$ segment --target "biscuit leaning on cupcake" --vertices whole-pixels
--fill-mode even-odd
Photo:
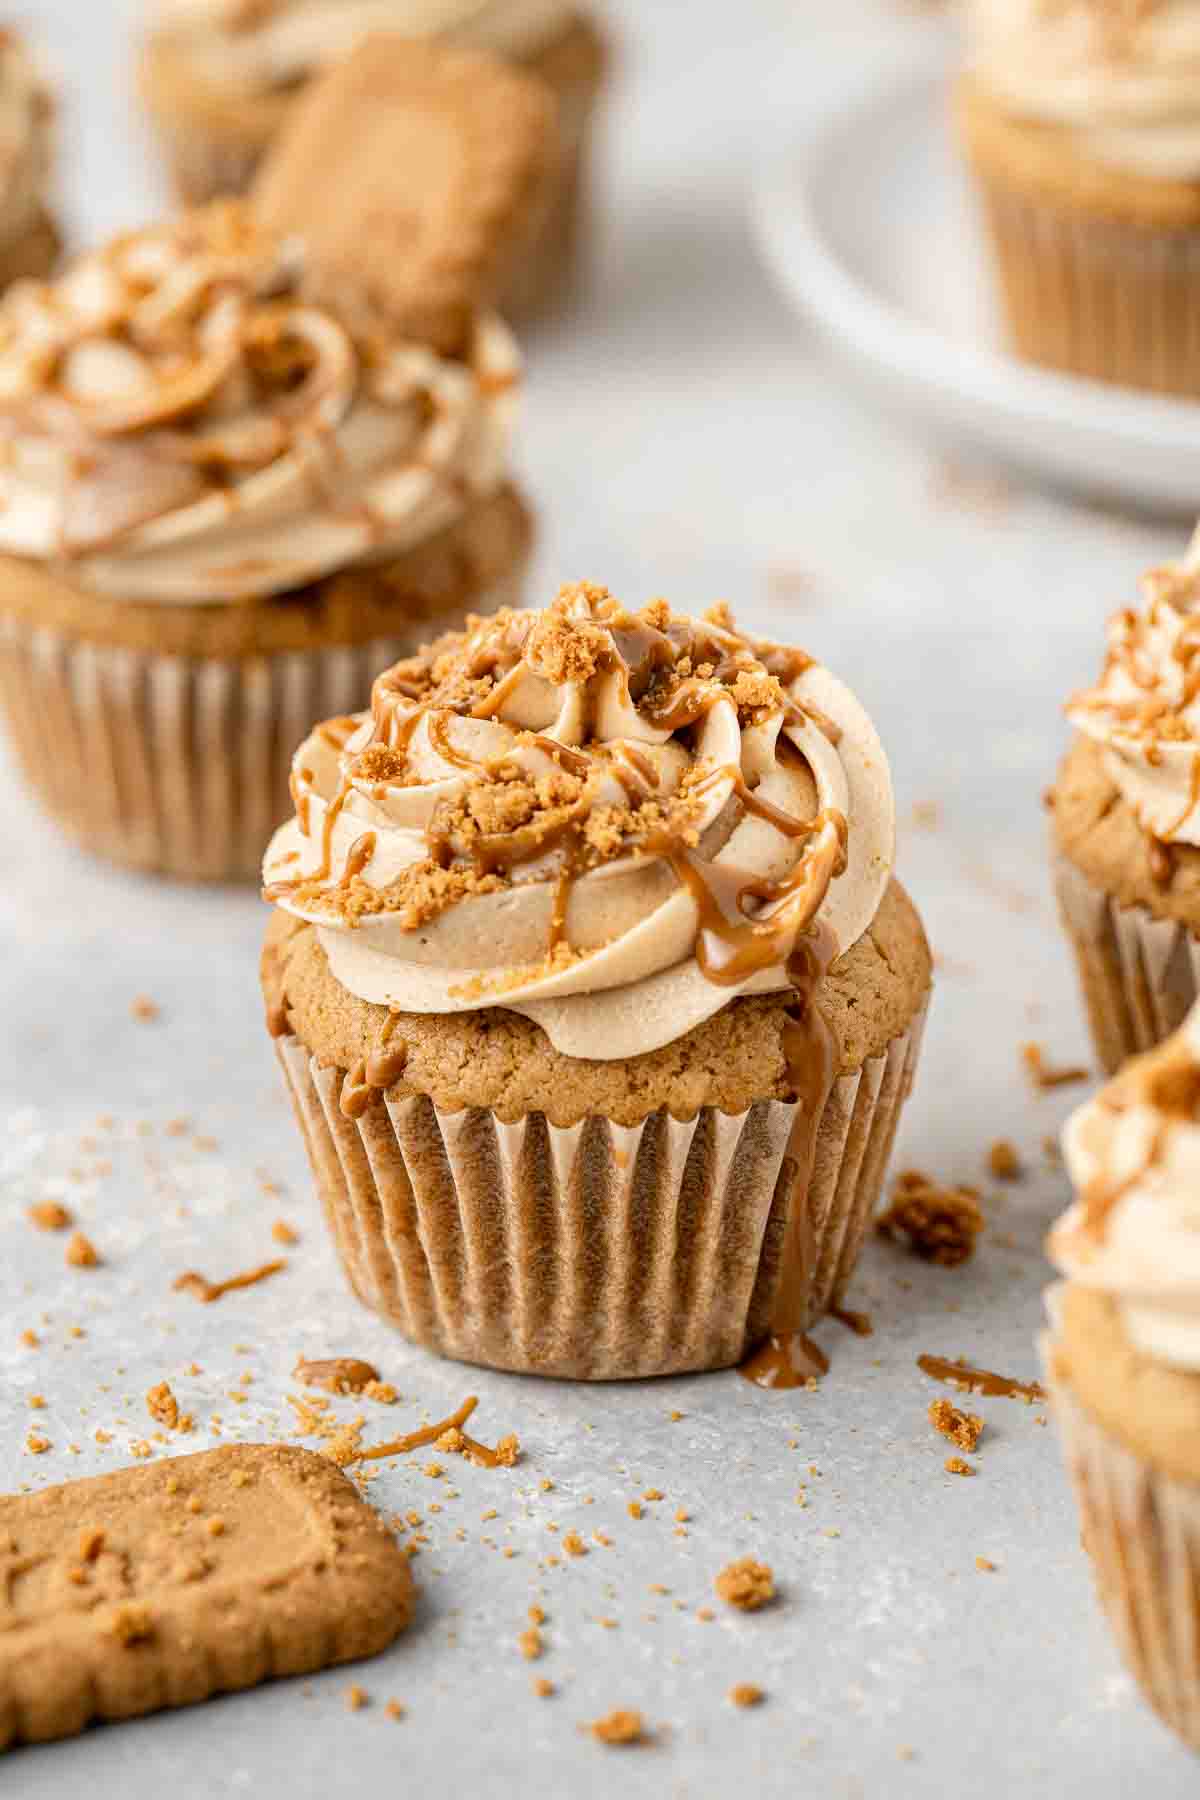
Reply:
[[[265,896],[276,904],[262,963],[269,1020],[336,1246],[355,1292],[415,1340],[457,1359],[558,1376],[610,1379],[728,1366],[759,1350],[749,1372],[765,1385],[793,1385],[811,1371],[800,1334],[843,1296],[862,1244],[915,1066],[930,984],[930,956],[918,915],[892,876],[895,810],[887,761],[869,720],[847,689],[809,656],[741,634],[722,608],[695,621],[657,601],[635,614],[598,587],[567,587],[547,611],[509,611],[442,639],[378,677],[369,714],[319,727],[295,755],[295,817],[276,834],[264,863]]]
[[[1074,0],[964,0],[970,63],[956,90],[957,126],[981,196],[1010,337],[1022,357],[1080,376],[1186,396],[1200,394],[1200,338],[1193,323],[1200,303],[1200,3],[1196,0]]]
[[[47,198],[52,175],[54,144],[54,103],[43,78],[16,30],[0,27],[0,290],[19,278],[47,276],[58,257],[61,238]]]
[[[1108,622],[1106,663],[1096,685],[1071,697],[1066,712],[1077,733],[1050,794],[1059,911],[1075,953],[1097,1055],[1110,1073],[1129,1055],[1153,1046],[1179,1024],[1197,996],[1200,973],[1200,545],[1195,545],[1181,564],[1152,570],[1143,580],[1144,606],[1120,611]]]
[[[287,805],[291,747],[316,718],[365,705],[374,673],[434,631],[518,598],[531,542],[531,516],[507,474],[507,444],[520,364],[511,337],[485,306],[496,268],[536,194],[551,112],[538,86],[484,58],[390,41],[332,77],[340,106],[348,77],[357,80],[356,129],[321,145],[303,118],[278,146],[254,203],[223,202],[119,239],[78,262],[51,286],[18,285],[0,308],[0,703],[26,775],[49,813],[81,844],[119,861],[194,878],[249,878]],[[395,130],[389,101],[397,89],[426,98]],[[318,84],[307,103],[320,112],[328,103]]]
[[[1193,1749],[1200,1750],[1200,1656],[1197,1651],[1197,1569],[1200,1565],[1200,1013],[1194,1011],[1171,1038],[1131,1062],[1068,1122],[1063,1147],[1078,1199],[1049,1237],[1049,1253],[1066,1280],[1048,1296],[1051,1327],[1044,1341],[1044,1358],[1100,1596],[1127,1663],[1152,1706]]]
[[[527,253],[506,266],[500,300],[506,317],[526,313],[552,300],[571,276],[584,211],[587,140],[607,61],[605,41],[585,11],[565,0],[154,0],[140,71],[140,88],[181,200],[193,204],[247,189],[258,167],[317,75],[346,57],[371,32],[386,32],[488,52],[543,82],[555,105],[556,129],[548,149],[546,207]],[[502,135],[493,147],[502,154]]]

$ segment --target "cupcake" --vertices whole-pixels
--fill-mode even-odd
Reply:
[[[980,194],[1012,346],[1025,359],[1077,375],[1182,396],[1200,395],[1200,334],[1193,323],[1200,305],[1200,4],[1195,0],[1141,0],[1135,5],[1089,0],[1047,5],[1044,0],[965,0],[970,63],[956,91],[957,127]]]
[[[1073,945],[1097,1054],[1110,1074],[1131,1054],[1152,1047],[1179,1025],[1197,996],[1200,946],[1200,566],[1194,550],[1182,565],[1154,570],[1143,579],[1144,609],[1119,611],[1108,623],[1108,658],[1097,686],[1074,695],[1065,710],[1077,733],[1050,794],[1057,891],[1062,922]]]
[[[628,1378],[743,1364],[763,1385],[794,1385],[814,1371],[803,1332],[842,1297],[857,1260],[913,1074],[930,985],[930,956],[918,915],[892,876],[894,811],[888,764],[870,722],[850,693],[808,655],[747,637],[720,607],[696,622],[656,601],[636,614],[589,584],[565,588],[547,611],[508,611],[437,641],[379,676],[368,715],[319,727],[294,758],[295,816],[275,834],[264,863],[265,895],[275,906],[261,966],[267,1015],[334,1242],[355,1293],[414,1340],[451,1357],[512,1370],[587,1379]]]
[[[1067,1280],[1049,1295],[1051,1327],[1042,1348],[1101,1602],[1129,1667],[1150,1704],[1191,1749],[1200,1750],[1200,1646],[1197,1639],[1197,1575],[1200,1551],[1200,1014],[1193,1010],[1176,1034],[1134,1060],[1068,1122],[1064,1148],[1078,1200],[1050,1236],[1049,1253]]]
[[[180,197],[189,205],[247,190],[265,153],[316,74],[345,58],[372,31],[477,49],[504,60],[545,83],[556,112],[556,129],[547,174],[546,203],[534,238],[507,265],[498,301],[506,315],[527,314],[545,304],[564,287],[573,267],[583,209],[587,139],[606,63],[605,42],[589,17],[564,0],[380,0],[155,0],[141,64],[140,88]]]
[[[0,290],[19,278],[47,276],[59,255],[60,237],[47,201],[53,162],[54,109],[49,91],[16,31],[0,28]]]
[[[508,122],[509,197],[523,195],[548,115],[520,78],[445,52],[435,62],[404,44],[379,63],[383,85],[417,61],[430,98],[424,141],[406,127],[402,160],[383,107],[363,106],[354,138],[325,146],[325,182],[344,184],[339,208],[314,176],[308,226],[298,200],[315,143],[281,146],[262,207],[224,201],[124,237],[79,261],[52,286],[14,288],[0,306],[0,704],[28,780],[51,815],[82,845],[118,861],[190,878],[256,878],[269,833],[289,809],[290,750],[316,719],[366,705],[373,675],[436,632],[518,599],[531,542],[531,517],[505,471],[519,360],[506,329],[472,299],[505,232],[494,164],[474,181],[478,121]]]

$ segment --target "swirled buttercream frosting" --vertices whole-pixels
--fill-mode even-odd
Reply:
[[[1153,1050],[1134,1059],[1090,1101],[1073,1113],[1064,1135],[1065,1155],[1078,1199],[1051,1233],[1048,1248],[1053,1261],[1070,1280],[1114,1296],[1130,1339],[1150,1356],[1186,1370],[1200,1371],[1200,1015],[1195,1008],[1178,1031]]]
[[[151,10],[152,29],[185,49],[195,68],[226,92],[260,95],[292,86],[345,55],[370,33],[384,30],[416,38],[433,38],[516,58],[532,56],[565,31],[576,11],[566,0],[158,0]]]
[[[1147,834],[1163,843],[1200,845],[1200,570],[1193,551],[1182,565],[1154,569],[1143,578],[1144,608],[1119,610],[1109,621],[1107,658],[1099,683],[1069,700],[1066,714],[1077,730],[1101,746],[1106,770]]]
[[[53,144],[53,104],[42,76],[14,31],[0,28],[0,245],[6,245],[18,238],[36,222],[43,206],[51,171]]]
[[[1200,174],[1200,4],[1195,0],[967,0],[965,8],[973,71],[990,92],[1017,114],[1073,130],[1084,153],[1112,166],[1151,177],[1190,179]]]
[[[893,866],[894,808],[888,764],[871,723],[849,691],[811,657],[739,633],[722,607],[694,621],[658,602],[630,612],[598,586],[568,586],[546,611],[508,611],[441,640],[378,677],[369,714],[321,724],[298,749],[291,774],[296,815],[275,834],[264,863],[265,897],[315,926],[335,979],[358,997],[408,1012],[442,1013],[500,1005],[530,1016],[564,1055],[606,1060],[641,1054],[678,1038],[738,996],[803,986],[870,927]]]
[[[53,284],[19,283],[0,301],[0,551],[62,563],[77,586],[121,599],[169,603],[211,603],[266,598],[354,564],[397,554],[454,522],[474,497],[495,491],[502,479],[518,363],[513,343],[498,321],[481,319],[463,360],[442,358],[421,343],[400,341],[347,294],[344,310],[308,296],[303,245],[263,229],[241,203],[223,202],[126,236],[78,262]]]

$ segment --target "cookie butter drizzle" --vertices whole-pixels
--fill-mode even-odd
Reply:
[[[724,614],[701,623],[675,618],[662,605],[631,615],[602,590],[584,587],[559,596],[559,620],[569,620],[582,595],[588,676],[582,684],[581,742],[566,744],[543,733],[521,733],[577,785],[563,804],[544,806],[513,830],[464,832],[461,819],[436,807],[424,831],[428,871],[464,871],[474,881],[510,886],[547,877],[525,872],[553,850],[561,859],[554,881],[546,958],[570,951],[566,922],[573,883],[605,858],[587,832],[593,805],[588,779],[602,769],[620,783],[630,807],[618,854],[663,859],[697,906],[696,962],[708,982],[731,987],[770,967],[784,965],[794,993],[781,1044],[796,1115],[777,1194],[783,1216],[770,1335],[742,1367],[747,1378],[766,1387],[794,1388],[828,1367],[824,1354],[804,1337],[813,1266],[813,1232],[808,1202],[819,1124],[837,1068],[837,1046],[819,1007],[819,989],[838,947],[815,920],[831,883],[846,869],[847,820],[833,807],[802,820],[755,793],[737,765],[695,762],[668,805],[655,804],[659,778],[652,760],[635,743],[595,741],[594,675],[616,676],[620,698],[655,730],[687,734],[721,700],[814,727],[836,744],[837,725],[784,689],[812,665],[805,653],[765,645],[736,632]],[[351,927],[370,913],[388,910],[389,894],[360,880],[374,853],[372,833],[356,838],[338,879],[332,877],[332,828],[356,787],[374,800],[410,777],[410,750],[419,726],[442,761],[486,783],[497,779],[504,757],[476,761],[450,740],[452,718],[492,719],[527,674],[540,672],[535,615],[505,614],[457,639],[443,640],[442,653],[398,664],[374,683],[370,721],[339,756],[339,783],[325,808],[317,869],[264,887],[265,899],[290,903],[319,923],[332,916]],[[728,805],[765,822],[801,848],[795,864],[782,879],[767,880],[724,868],[708,856],[693,824],[701,804],[723,785],[730,789]],[[343,1113],[357,1117],[403,1069],[404,1049],[387,1050],[390,1018],[374,1052],[347,1075],[340,1100]],[[314,772],[299,764],[292,789],[300,832],[309,837]],[[775,748],[783,758],[800,754],[782,739]],[[432,915],[459,897],[449,888]]]

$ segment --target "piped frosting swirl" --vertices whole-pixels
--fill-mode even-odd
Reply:
[[[515,58],[531,57],[565,31],[576,11],[568,0],[158,0],[153,9],[153,29],[186,51],[195,68],[225,92],[256,96],[288,89],[348,53],[373,31],[391,31],[415,38],[438,39]]]
[[[1067,1165],[1079,1198],[1050,1234],[1048,1251],[1057,1266],[1072,1281],[1114,1295],[1131,1341],[1152,1357],[1183,1369],[1200,1370],[1200,1013],[1194,1008],[1179,1030],[1155,1049],[1134,1059],[1090,1101],[1074,1112],[1063,1135]]]
[[[276,833],[264,862],[265,896],[316,926],[335,978],[360,998],[413,1012],[446,1012],[502,1005],[534,1018],[564,1055],[602,1059],[635,1056],[678,1038],[740,994],[783,991],[850,947],[871,924],[891,873],[895,817],[888,764],[869,719],[843,685],[807,656],[741,634],[722,608],[697,621],[673,614],[663,601],[631,613],[600,587],[567,587],[546,611],[502,612],[396,666],[376,680],[370,715],[326,722],[303,743],[292,765],[296,816]]]
[[[1108,165],[1148,177],[1191,179],[1200,173],[1200,5],[1197,0],[966,0],[965,9],[973,70],[986,88],[1017,114],[1070,129],[1085,153]]]
[[[497,320],[480,320],[465,361],[443,359],[421,344],[401,341],[347,299],[340,313],[307,296],[303,246],[264,230],[241,203],[224,202],[127,236],[82,259],[53,284],[19,283],[0,302],[0,551],[65,562],[76,585],[119,598],[166,603],[208,603],[265,598],[358,562],[387,558],[442,529],[502,481],[518,362],[513,342]]]
[[[1145,610],[1125,609],[1114,614],[1107,626],[1108,652],[1098,685],[1073,696],[1065,709],[1073,726],[1102,747],[1106,770],[1147,834],[1163,843],[1200,845],[1200,571],[1194,546],[1184,564],[1152,570],[1143,579]]]

